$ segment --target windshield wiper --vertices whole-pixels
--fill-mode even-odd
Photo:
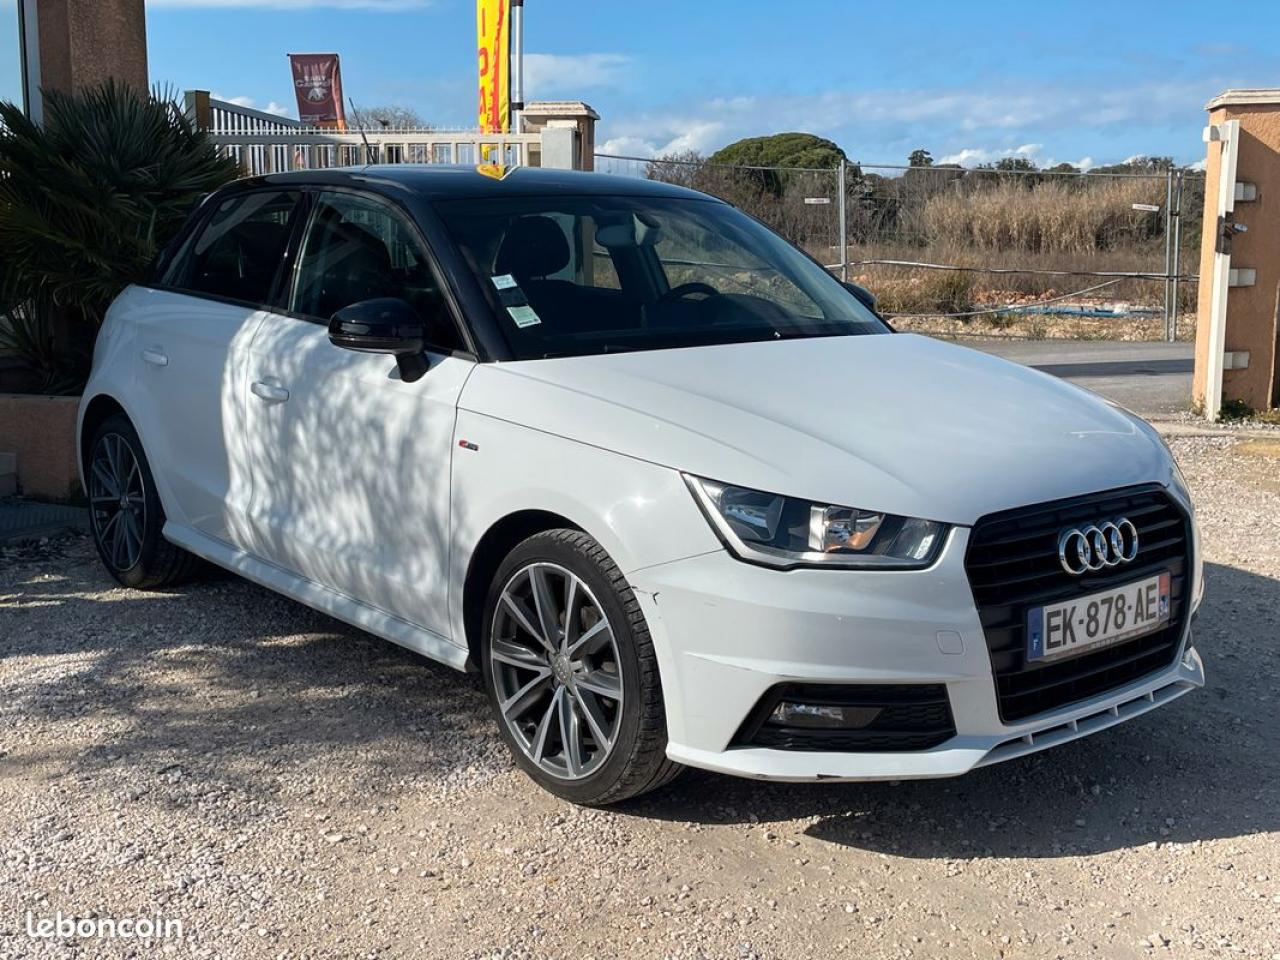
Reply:
[[[805,339],[822,338],[854,335],[852,331],[842,328],[832,328],[823,332],[805,331],[784,331],[774,330],[774,338],[780,340]]]
[[[539,359],[550,359],[589,356],[622,352],[631,352],[645,348],[641,346],[606,343],[607,344],[592,344],[590,349],[578,351],[554,351],[543,353]]]

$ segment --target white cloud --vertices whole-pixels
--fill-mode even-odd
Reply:
[[[1223,84],[1202,79],[1152,82],[1107,89],[1081,83],[1000,88],[906,88],[875,90],[831,90],[808,95],[756,95],[698,101],[689,99],[653,106],[643,114],[627,116],[606,111],[601,130],[603,146],[636,155],[660,155],[676,146],[709,152],[738,138],[787,131],[806,131],[833,139],[845,147],[851,158],[866,163],[902,163],[913,148],[929,148],[941,162],[984,163],[1010,156],[1025,157],[1047,166],[1047,144],[1111,147],[1119,143],[1131,150],[1150,134],[1154,142],[1167,142],[1169,129],[1198,124],[1206,89],[1216,89]],[[1098,152],[1106,163],[1117,158],[1096,148],[1075,165],[1085,168],[1096,165]]]
[[[248,109],[253,109],[283,117],[287,117],[291,115],[290,109],[273,100],[269,101],[265,106],[259,106],[253,98],[241,95],[235,96],[225,96],[215,91],[211,95],[212,99],[220,100]]]
[[[1087,171],[1099,163],[1091,156],[1085,156],[1077,160],[1071,161],[1061,161],[1053,157],[1047,158],[1039,165],[1043,168],[1051,168],[1065,162],[1074,167],[1082,171]]]
[[[577,91],[623,86],[632,63],[632,59],[626,55],[613,53],[594,53],[571,55],[529,53],[525,55],[524,72],[527,99],[565,94],[572,95]]]
[[[1003,158],[1023,158],[1041,163],[1038,159],[1044,148],[1044,144],[1031,143],[1012,148],[999,149],[979,148],[967,148],[943,156],[935,162],[943,164],[958,164],[964,166],[971,166],[983,163],[991,163]]]
[[[605,139],[598,148],[601,153],[645,158],[690,152],[709,153],[733,138],[725,134],[725,124],[716,120],[688,117],[644,118],[623,125],[627,132]]]
[[[992,152],[983,148],[965,148],[956,152],[939,157],[935,162],[941,164],[958,164],[962,166],[970,166],[991,161]]]
[[[149,8],[259,8],[284,10],[320,8],[354,9],[389,12],[421,8],[433,5],[436,0],[144,0]]]
[[[600,153],[618,156],[635,156],[648,158],[658,155],[657,147],[653,142],[640,137],[629,135],[622,135],[605,140],[597,146]]]

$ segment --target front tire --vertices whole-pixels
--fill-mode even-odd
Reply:
[[[486,685],[501,734],[521,768],[542,787],[561,798],[584,805],[605,805],[633,797],[669,782],[683,769],[665,757],[667,738],[661,686],[653,645],[637,600],[618,567],[596,541],[581,531],[562,529],[537,534],[517,546],[501,564],[491,584],[485,609],[481,656]]]
[[[197,558],[165,540],[161,533],[165,519],[155,483],[138,434],[126,416],[116,413],[104,420],[94,432],[84,470],[89,500],[92,535],[100,557],[112,577],[123,586],[142,590],[168,587],[191,577],[200,566]]]

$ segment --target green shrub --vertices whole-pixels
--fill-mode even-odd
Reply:
[[[973,310],[973,291],[974,279],[971,273],[959,271],[939,271],[925,284],[929,294],[934,300],[940,312],[949,313],[963,313]]]
[[[235,161],[220,156],[207,134],[194,128],[176,103],[159,95],[143,95],[111,81],[75,95],[44,91],[44,126],[37,126],[12,104],[0,102],[0,303],[21,305],[4,326],[9,337],[19,336],[57,354],[59,362],[83,376],[96,329],[112,299],[128,284],[143,280],[157,251],[173,236],[201,197],[239,175]]]
[[[1232,398],[1223,400],[1220,407],[1219,420],[1224,421],[1240,421],[1249,419],[1254,416],[1255,412],[1251,406],[1241,399]]]
[[[941,314],[968,314],[974,307],[974,275],[964,271],[932,271],[924,276],[877,283],[872,288],[878,299],[878,308],[884,315]]]
[[[55,343],[52,306],[45,295],[38,301],[29,301],[13,305],[0,311],[0,351],[7,351],[18,360],[26,374],[19,382],[5,385],[5,389],[25,391],[31,389],[38,393],[57,395],[78,393],[83,381],[83,371],[91,359],[87,351],[60,351]]]

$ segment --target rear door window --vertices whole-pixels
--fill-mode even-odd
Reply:
[[[265,304],[269,302],[276,275],[284,258],[300,194],[296,191],[257,191],[235,196],[221,202],[187,240],[171,262],[162,280],[163,285],[187,291],[252,304]]]

